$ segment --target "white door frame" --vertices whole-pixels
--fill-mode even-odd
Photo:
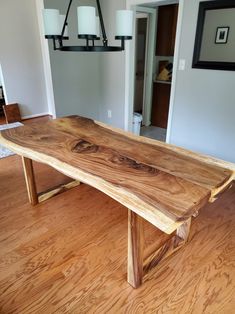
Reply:
[[[8,102],[7,93],[6,91],[4,78],[1,64],[0,62],[0,83],[1,83],[0,85],[2,85],[4,95],[5,103],[7,104]]]
[[[156,38],[155,34],[156,24],[156,10],[154,9],[138,6],[136,6],[136,20],[141,12],[147,16],[147,20],[146,41],[146,45],[145,52],[146,50],[145,63],[144,79],[143,100],[143,124],[148,127],[151,123],[151,113],[152,93],[153,79],[152,75],[153,71],[154,55],[155,40]],[[136,35],[134,39],[136,47]],[[134,70],[134,76],[136,71]]]
[[[133,74],[134,68],[134,52],[135,42],[133,39],[127,46],[125,57],[125,122],[125,130],[130,131],[132,130],[133,109],[134,89],[134,78]],[[185,0],[179,0],[179,5],[177,27],[175,45],[174,61],[172,78],[171,93],[169,109],[168,122],[166,142],[169,143],[170,141],[172,121],[174,101],[176,91],[177,71],[179,60],[179,51],[181,32],[183,13],[184,4]],[[127,0],[126,8],[134,11],[134,17],[136,13],[136,9],[137,5],[154,4],[158,5],[162,5],[172,3],[176,3],[176,1],[162,0]]]
[[[47,103],[48,109],[49,114],[51,114],[55,119],[56,117],[56,112],[54,94],[51,66],[50,59],[48,40],[47,41],[44,37],[44,30],[42,13],[42,9],[44,9],[44,1],[42,0],[35,0],[36,2],[36,7],[38,23],[40,39],[41,41],[41,48],[43,63],[44,72],[44,76],[46,88]]]

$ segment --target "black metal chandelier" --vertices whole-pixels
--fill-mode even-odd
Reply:
[[[110,52],[121,51],[125,49],[125,41],[132,39],[132,34],[133,12],[129,10],[118,10],[116,13],[116,34],[115,39],[121,41],[120,46],[109,46],[100,4],[100,0],[96,0],[98,15],[96,17],[96,8],[91,6],[81,6],[77,8],[78,16],[78,38],[86,41],[85,46],[68,46],[64,45],[64,41],[69,39],[68,34],[68,18],[73,0],[69,0],[69,4],[67,10],[66,15],[61,15],[58,9],[44,9],[43,12],[45,38],[52,39],[54,50],[65,51],[90,52]],[[102,39],[103,45],[95,45],[95,42]],[[101,27],[102,38],[100,38],[100,29]]]

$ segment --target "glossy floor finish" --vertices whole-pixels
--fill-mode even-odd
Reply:
[[[187,245],[150,272],[143,285],[135,291],[126,281],[127,235],[127,209],[95,189],[83,184],[34,207],[28,203],[21,162],[17,155],[0,160],[0,313],[181,313],[234,313],[235,301],[235,187],[225,192],[217,202],[206,207],[193,222],[190,241]],[[55,185],[69,181],[64,176],[44,165],[35,163],[39,191],[46,190]],[[159,236],[158,231],[149,224],[145,224],[146,236],[146,245],[153,245],[154,239]]]

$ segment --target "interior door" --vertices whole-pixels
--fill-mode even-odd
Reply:
[[[134,105],[134,111],[140,113],[144,112],[143,111],[144,90],[145,78],[145,72],[146,58],[147,24],[147,14],[146,16],[142,14],[141,15],[137,15],[136,24],[136,51],[135,55],[136,61],[135,59],[136,64],[135,67],[136,71],[135,76],[135,84]]]

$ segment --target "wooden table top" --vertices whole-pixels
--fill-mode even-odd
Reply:
[[[89,119],[76,116],[72,116],[44,122],[33,123],[22,127],[1,131],[0,143],[19,154],[37,161],[50,165],[66,175],[95,187],[115,199],[153,224],[166,233],[170,233],[227,187],[235,177],[234,165],[208,157],[196,154],[186,150],[164,143],[139,137],[123,131],[115,129]]]

